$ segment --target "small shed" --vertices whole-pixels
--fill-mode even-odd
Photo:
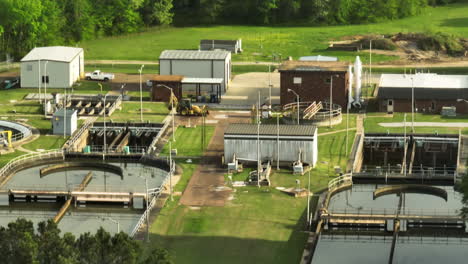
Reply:
[[[82,48],[56,46],[54,47],[40,47],[32,49],[21,61],[21,87],[33,87],[46,86],[49,88],[69,88],[77,81],[84,76],[84,53]]]
[[[62,109],[58,109],[53,115],[52,122],[53,135],[63,135],[64,133],[68,136],[72,135],[77,128],[77,122],[78,118],[77,115],[77,111],[73,109],[69,109],[65,110],[64,108],[60,108]]]
[[[226,50],[236,54],[242,52],[242,41],[241,39],[235,40],[219,40],[209,39],[205,39],[200,41],[200,49],[203,50],[216,50],[218,49],[222,50]]]
[[[257,162],[257,142],[260,146],[260,157],[261,161],[270,161],[274,163],[279,159],[280,163],[286,163],[290,164],[300,159],[303,162],[307,163],[311,166],[315,166],[318,158],[317,139],[317,127],[310,125],[279,125],[269,124],[261,125],[258,131],[258,124],[230,124],[224,132],[224,162],[227,164],[233,161],[234,157],[240,161]]]
[[[175,97],[179,100],[182,98],[182,81],[185,77],[181,75],[154,75],[152,82],[152,87],[150,95],[152,101],[159,101],[168,102],[170,98],[171,92],[168,88],[172,88]]]

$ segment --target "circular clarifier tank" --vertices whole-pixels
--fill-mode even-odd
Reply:
[[[12,133],[12,142],[13,144],[22,142],[26,140],[32,136],[33,134],[30,128],[26,126],[19,123],[8,121],[0,120],[0,131],[11,131]],[[4,133],[2,137],[6,139],[6,135]]]

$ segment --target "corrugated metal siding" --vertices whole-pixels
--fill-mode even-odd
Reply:
[[[316,146],[313,141],[280,141],[280,162],[293,162],[298,160],[299,156],[299,151],[302,150],[302,161],[315,165],[316,161],[314,158],[314,152],[317,153]],[[257,160],[257,140],[229,139],[224,139],[224,150],[225,162],[227,163],[232,161],[234,154],[240,159]],[[260,151],[262,160],[268,160],[277,161],[277,140],[260,140]]]
[[[443,88],[439,89],[435,88],[414,88],[414,96],[416,100],[421,99],[451,100],[455,100],[459,98],[468,98],[468,89],[455,89]],[[412,95],[412,87],[402,87],[398,88],[392,87],[380,87],[378,93],[378,99],[411,99]]]
[[[280,136],[314,136],[317,127],[310,125],[279,125],[279,132]],[[258,128],[256,124],[230,124],[225,131],[225,135],[257,135]],[[265,125],[260,125],[260,135],[277,135],[278,131],[278,125],[273,125],[267,124]]]
[[[230,52],[228,51],[209,51],[187,50],[166,50],[161,53],[161,54],[159,58],[161,60],[165,59],[186,60],[223,60],[225,59],[229,56]]]

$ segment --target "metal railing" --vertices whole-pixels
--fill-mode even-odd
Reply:
[[[11,160],[4,166],[0,169],[0,182],[5,177],[12,171],[13,171],[19,166],[23,163],[26,162],[36,160],[41,160],[53,158],[64,158],[64,154],[62,149],[55,149],[53,150],[49,150],[44,152],[36,153],[30,153],[23,155],[17,157]]]
[[[149,203],[148,207],[142,215],[130,234],[131,237],[134,237],[146,220],[147,215],[150,214],[152,209],[156,203],[157,199],[159,199],[160,196],[164,187],[172,176],[175,171],[176,166],[175,162],[173,162],[169,172],[167,173],[165,178],[164,180],[158,189],[158,191],[152,193],[151,200]]]
[[[345,184],[351,184],[353,183],[352,178],[352,174],[346,174],[341,176],[340,176],[331,180],[328,184],[328,190],[330,193],[332,192],[341,186]]]
[[[367,216],[390,216],[394,215],[405,216],[425,216],[432,217],[430,216],[441,217],[449,217],[460,216],[461,211],[458,209],[443,209],[439,208],[427,209],[422,209],[402,207],[401,209],[395,208],[376,208],[364,209],[337,208],[333,208],[329,209],[329,215],[340,214],[347,214]]]
[[[147,154],[150,154],[151,152],[151,151],[155,150],[156,145],[162,136],[165,132],[172,120],[172,116],[168,116],[170,117],[165,121],[164,125],[161,129],[158,134],[153,140],[149,147],[148,146]],[[175,133],[175,131],[172,131],[172,133]]]
[[[64,146],[65,148],[69,148],[73,147],[77,140],[80,139],[85,132],[87,130],[88,130],[91,125],[96,121],[98,117],[89,117],[91,118],[87,118],[83,125],[77,133],[76,133],[66,142]]]

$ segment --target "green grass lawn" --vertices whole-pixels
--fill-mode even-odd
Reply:
[[[386,133],[386,132],[393,133],[404,133],[404,127],[398,128],[392,128],[380,126],[379,123],[404,122],[404,113],[394,113],[392,117],[383,117],[384,113],[368,113],[364,121],[364,126],[365,132]],[[438,115],[415,113],[415,122],[443,122],[464,123],[468,122],[468,116],[447,117],[443,117],[440,115]],[[441,134],[446,133],[458,133],[459,128],[432,127],[415,127],[415,133],[437,133]],[[406,113],[406,122],[411,122],[411,113]],[[468,128],[462,129],[462,134],[468,134]],[[407,128],[407,132],[411,132],[411,128],[409,125]]]
[[[403,32],[417,32],[440,31],[456,34],[468,38],[468,28],[466,24],[466,15],[468,11],[468,4],[455,4],[436,8],[430,7],[420,15],[403,19],[372,24],[360,25],[330,26],[302,27],[221,26],[172,28],[152,28],[145,32],[115,37],[108,37],[95,40],[85,41],[80,45],[85,49],[87,59],[146,60],[156,61],[162,50],[169,49],[198,49],[200,39],[235,39],[242,38],[244,53],[237,55],[233,55],[233,60],[240,61],[272,61],[272,53],[281,54],[282,58],[289,56],[296,57],[315,54],[339,56],[342,61],[354,60],[355,55],[361,55],[364,62],[368,61],[367,52],[341,52],[327,51],[328,41],[337,40],[344,36],[368,34],[385,34]],[[391,60],[395,57],[379,55],[373,55],[373,62]]]
[[[275,189],[276,186],[289,187],[296,186],[295,180],[300,178],[301,186],[306,187],[308,175],[293,175],[290,170],[283,168],[278,172],[273,171],[271,178],[272,186],[259,188],[251,186],[237,189],[233,194],[233,198],[225,207],[206,207],[193,209],[179,204],[179,197],[175,198],[174,202],[168,202],[151,227],[151,245],[164,247],[169,250],[175,263],[181,264],[188,263],[299,263],[307,237],[305,229],[306,198],[293,198]],[[311,190],[315,192],[326,187],[330,176],[335,176],[332,168],[336,165],[344,168],[347,160],[344,146],[346,133],[340,132],[333,134],[319,137],[319,161],[311,176]],[[245,180],[251,168],[244,168],[244,172],[234,175],[234,180]],[[189,172],[184,174],[178,184],[185,186],[192,172],[190,167]],[[316,204],[317,199],[314,195],[312,205]],[[349,138],[355,138],[352,132]],[[352,139],[348,145],[352,146]],[[180,190],[178,185],[175,190]]]
[[[167,108],[165,103],[155,102],[143,102],[143,120],[157,123],[162,122],[169,112]],[[117,110],[108,118],[114,121],[140,121],[140,102],[123,102],[122,106],[122,110]]]
[[[172,142],[172,148],[177,150],[177,156],[202,156],[201,140],[202,130],[202,126],[198,126],[196,127],[187,128],[185,127],[178,127],[175,134],[176,142]],[[205,150],[208,145],[214,133],[215,127],[213,126],[206,126],[206,139]],[[167,143],[162,150],[161,155],[169,156],[169,144]]]
[[[189,181],[200,161],[199,159],[192,159],[192,163],[188,163],[186,159],[174,159],[177,165],[180,166],[183,171],[183,172],[179,181],[175,187],[174,188],[174,192],[183,192],[188,184]]]
[[[0,168],[1,168],[5,165],[12,159],[25,154],[27,153],[20,151],[16,150],[16,151],[11,153],[0,155]]]
[[[37,151],[38,149],[42,149],[46,150],[55,149],[61,148],[66,141],[69,137],[64,138],[63,136],[59,135],[41,135],[39,138],[31,142],[24,145],[22,146],[26,149],[32,150],[33,151]]]

